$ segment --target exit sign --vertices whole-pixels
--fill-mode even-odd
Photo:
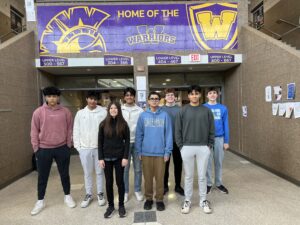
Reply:
[[[189,56],[190,62],[200,62],[200,54],[190,54]]]

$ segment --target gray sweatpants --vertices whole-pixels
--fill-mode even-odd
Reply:
[[[84,149],[79,151],[79,154],[84,173],[84,177],[86,193],[92,195],[93,183],[93,171],[95,171],[96,175],[96,179],[97,193],[98,195],[101,191],[103,194],[104,186],[104,180],[103,182],[104,177],[104,173],[103,169],[99,166],[98,159],[98,149]]]
[[[199,193],[200,199],[200,204],[201,206],[202,202],[206,200],[207,185],[206,176],[207,166],[210,154],[210,150],[208,146],[183,146],[181,150],[181,154],[183,162],[184,169],[185,175],[185,184],[184,188],[185,194],[185,200],[191,201],[193,192],[194,167],[195,163],[194,164],[194,159],[196,159],[198,176]]]

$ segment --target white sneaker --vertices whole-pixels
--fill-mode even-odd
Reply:
[[[203,208],[204,213],[208,214],[212,213],[212,210],[210,206],[210,202],[206,200],[202,202],[200,206]]]
[[[98,201],[99,206],[104,206],[106,203],[106,199],[105,201],[104,194],[101,192],[97,195]]]
[[[191,206],[191,202],[187,200],[185,200],[183,205],[181,209],[181,213],[186,214],[188,214],[190,210]]]
[[[71,195],[65,195],[64,200],[65,204],[70,208],[72,208],[76,207],[76,204]]]
[[[38,213],[42,211],[42,210],[45,206],[44,200],[38,200],[35,204],[34,208],[32,209],[31,213],[32,217],[33,215],[37,215]]]
[[[125,193],[124,196],[124,203],[128,202],[128,198],[129,194],[127,193]]]
[[[143,201],[144,198],[142,193],[140,192],[135,192],[136,199],[139,201]]]
[[[81,205],[80,203],[81,208],[85,208],[90,204],[93,199],[92,200],[92,195],[88,194],[87,193],[84,199],[81,203]]]

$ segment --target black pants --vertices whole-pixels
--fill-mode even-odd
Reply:
[[[115,168],[116,183],[117,183],[119,199],[119,206],[124,206],[124,199],[125,189],[123,175],[124,177],[124,167],[122,167],[122,159],[116,159],[118,160],[110,161],[105,161],[105,166],[104,170],[106,181],[106,190],[109,207],[110,206],[114,207],[114,199],[113,182],[114,178],[113,177],[113,168]]]
[[[174,166],[175,187],[181,186],[181,182],[182,166],[182,159],[180,151],[176,144],[177,143],[173,143],[173,149],[172,153]],[[164,178],[164,186],[165,188],[168,187],[169,169],[170,162],[171,156],[170,157],[170,158],[166,163]]]
[[[70,178],[69,174],[70,154],[70,148],[66,145],[60,147],[51,149],[44,149],[40,148],[35,154],[36,158],[38,175],[38,200],[40,200],[44,199],[45,194],[49,176],[53,159],[55,160],[60,175],[61,181],[65,195],[71,194],[70,193]]]

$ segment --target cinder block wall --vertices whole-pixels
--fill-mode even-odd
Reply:
[[[9,40],[0,46],[0,127],[1,125],[0,134],[0,188],[32,170],[31,158],[33,153],[30,142],[30,127],[32,112],[38,104],[37,80],[36,71],[34,67],[34,32],[25,32]]]
[[[283,90],[283,102],[287,101],[287,84],[291,82],[296,82],[296,87],[300,85],[300,52],[291,48],[284,44],[250,27],[243,27],[240,33],[240,39],[243,56],[243,63],[238,68],[228,71],[225,80],[226,103],[229,109],[231,137],[231,149],[236,152],[289,179],[300,185],[300,140],[299,136],[300,130],[300,119],[289,119],[277,116],[272,116],[272,103],[265,101],[265,87],[269,85],[274,86],[281,85]],[[242,118],[242,105],[248,106],[248,118]],[[297,92],[295,101],[300,101],[300,93]]]

